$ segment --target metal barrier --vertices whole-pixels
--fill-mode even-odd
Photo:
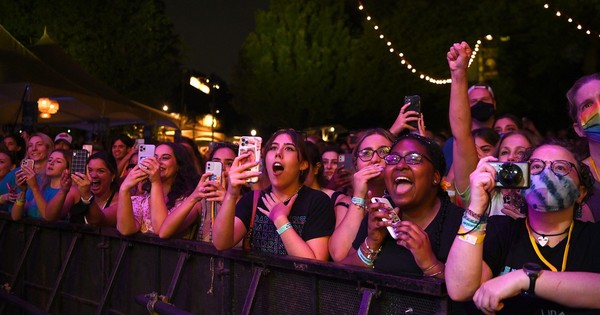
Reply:
[[[139,234],[132,237],[123,237],[115,229],[45,222],[29,218],[15,223],[3,212],[0,221],[0,314],[147,314],[152,311],[162,314],[395,314],[448,314],[450,306],[443,282],[435,279],[411,276],[395,276],[377,273],[363,268],[333,263],[287,257],[258,255],[235,249],[222,252],[217,251],[211,244],[184,240],[162,240],[153,236]]]

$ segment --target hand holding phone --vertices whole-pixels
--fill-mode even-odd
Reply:
[[[70,174],[74,174],[78,172],[79,173],[86,174],[86,169],[88,156],[89,152],[86,150],[81,149],[83,150],[73,150],[72,152],[72,156],[70,166]]]
[[[242,136],[239,148],[239,155],[241,155],[250,152],[251,154],[247,161],[248,162],[260,161],[261,157],[261,152],[262,138],[253,136]],[[246,179],[248,183],[257,183],[259,179],[257,176]],[[257,165],[253,167],[248,171],[256,172],[260,172],[260,165]]]
[[[34,160],[32,159],[23,159],[21,162],[21,168],[26,168],[33,169],[34,165]]]
[[[154,157],[155,153],[155,145],[147,144],[140,144],[138,148],[138,164],[139,164],[145,159],[149,157]]]
[[[406,112],[410,111],[414,111],[419,113],[419,117],[420,117],[421,109],[421,100],[420,95],[412,95],[410,96],[405,96],[404,100],[404,104],[410,104],[406,110]],[[418,129],[418,121],[412,121],[408,122],[408,124],[416,129]]]
[[[392,216],[391,220],[393,225],[401,221],[401,220],[398,215],[394,210],[394,209],[388,199],[383,197],[372,197],[371,200],[372,203],[381,203],[385,205],[385,207],[389,212]],[[398,239],[399,235],[394,231],[394,227],[392,226],[387,226],[388,231],[390,234],[394,239]],[[382,221],[388,221],[391,219],[386,218],[382,218]]]

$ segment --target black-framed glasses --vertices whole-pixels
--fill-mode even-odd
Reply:
[[[411,165],[416,165],[421,164],[425,159],[432,163],[431,159],[424,155],[417,152],[410,152],[403,156],[393,153],[388,154],[384,159],[386,165],[395,165],[399,163],[403,158],[406,164]]]
[[[364,149],[358,151],[358,158],[363,161],[366,162],[370,161],[373,157],[374,153],[376,152],[379,157],[383,159],[384,158],[388,155],[392,147],[388,146],[381,146],[375,150],[370,148]]]
[[[550,163],[550,168],[552,172],[558,176],[567,176],[574,168],[577,172],[576,166],[574,163],[564,160],[545,161],[543,160],[534,158],[529,160],[530,174],[533,175],[537,175],[541,173],[545,168],[548,163]]]

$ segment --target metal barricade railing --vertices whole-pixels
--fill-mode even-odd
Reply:
[[[132,237],[123,237],[114,229],[46,222],[30,219],[14,222],[5,214],[0,214],[0,303],[0,313],[111,314],[147,314],[149,310],[162,314],[441,314],[449,312],[448,299],[443,282],[434,279],[411,276],[395,276],[377,273],[363,268],[333,263],[286,257],[259,255],[236,249],[220,252],[208,243],[184,240],[163,240],[154,236],[138,234]]]

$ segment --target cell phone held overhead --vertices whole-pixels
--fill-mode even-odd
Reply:
[[[421,109],[421,99],[420,95],[411,95],[409,96],[405,96],[404,100],[404,104],[410,104],[406,110],[406,112],[410,111],[414,111],[419,113],[419,117],[420,117]],[[416,129],[418,128],[418,121],[412,121],[408,122],[408,124]]]
[[[251,152],[250,156],[247,162],[260,161],[261,157],[261,153],[262,139],[261,137],[251,136],[242,136],[240,141],[239,152],[238,150],[239,155],[245,154]],[[246,180],[249,183],[257,183],[259,179],[257,175]],[[256,172],[260,172],[260,165],[257,165],[253,167],[248,171]]]

